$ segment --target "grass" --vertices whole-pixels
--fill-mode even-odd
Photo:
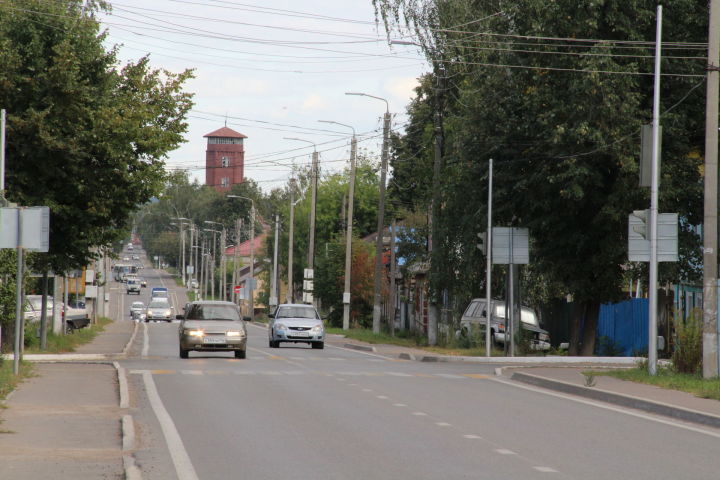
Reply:
[[[25,353],[63,353],[74,352],[76,347],[88,343],[94,339],[98,334],[104,330],[105,326],[112,322],[109,318],[101,317],[95,325],[91,325],[85,328],[78,330],[71,334],[65,335],[57,335],[48,331],[47,344],[47,349],[40,350],[39,345],[39,341],[34,330],[26,330],[26,340],[30,334],[33,342],[25,348]]]
[[[407,336],[402,332],[398,332],[398,335],[393,337],[388,332],[382,332],[378,334],[373,333],[371,329],[354,329],[344,330],[340,328],[331,327],[326,329],[326,333],[343,335],[348,338],[374,344],[387,344],[420,349],[428,352],[446,355],[457,356],[485,356],[485,347],[466,348],[434,346],[428,346],[426,338]],[[498,356],[502,355],[502,350],[498,349],[493,349],[493,356]]]
[[[12,392],[17,385],[25,379],[34,375],[34,366],[28,362],[21,362],[18,376],[13,375],[13,359],[8,360],[0,360],[0,401],[4,400],[10,392]]]
[[[630,369],[602,371],[582,372],[597,376],[602,375],[635,382],[653,385],[663,388],[681,391],[693,394],[698,397],[711,399],[720,400],[720,378],[716,378],[707,380],[698,375],[680,373],[676,372],[669,368],[658,368],[657,375],[651,377],[645,368],[637,368]]]

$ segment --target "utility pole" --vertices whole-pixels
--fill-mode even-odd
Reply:
[[[710,12],[708,42],[708,55],[706,109],[706,125],[704,179],[704,212],[703,235],[704,239],[703,308],[703,379],[718,377],[718,328],[717,324],[718,302],[717,293],[718,231],[717,214],[718,204],[717,200],[718,190],[718,115],[720,60],[720,0],[710,0]]]
[[[308,256],[308,268],[314,270],[315,231],[317,195],[318,171],[318,152],[314,149],[312,157],[312,165],[311,172],[312,178],[311,201],[310,224]]]
[[[490,357],[492,353],[491,322],[491,316],[493,311],[492,306],[492,298],[491,294],[492,280],[492,200],[493,160],[489,158],[488,175],[488,205],[486,239],[485,243],[486,247],[486,304],[485,308],[486,314],[486,336],[485,340],[486,348],[486,356]]]
[[[220,262],[221,260],[221,280],[220,284],[222,291],[221,299],[225,302],[227,298],[226,271],[226,260],[225,256],[226,244],[226,230],[224,226],[221,233],[221,246],[222,244]]]
[[[390,233],[390,308],[390,320],[389,318],[391,336],[395,336],[395,324],[397,297],[396,286],[396,262],[395,251],[396,223],[396,219],[393,217]]]
[[[389,107],[384,114],[383,129],[383,138],[381,162],[381,168],[377,230],[376,247],[376,256],[374,276],[374,293],[373,316],[373,332],[379,335],[381,326],[381,295],[382,279],[381,275],[382,267],[383,239],[385,204],[386,176],[387,173],[390,121]]]
[[[294,168],[293,170],[293,176],[291,179],[290,204],[289,232],[288,249],[288,284],[286,298],[286,303],[294,303],[293,266],[293,255],[294,247],[293,243],[294,227],[294,208],[295,204],[294,197],[294,186],[295,182],[294,175]]]
[[[278,305],[278,256],[279,234],[279,226],[280,224],[279,215],[276,214],[275,223],[274,253],[273,256],[273,271],[271,284],[270,301],[270,306],[273,307]]]
[[[381,276],[383,241],[386,179],[388,159],[389,141],[389,134],[391,117],[389,111],[389,104],[387,100],[381,97],[359,92],[346,92],[346,95],[364,96],[383,101],[386,105],[386,110],[383,120],[383,138],[381,164],[381,175],[379,189],[379,197],[378,220],[376,244],[376,256],[374,276],[373,330],[373,333],[378,334],[380,333],[382,311],[381,313]]]
[[[344,126],[352,129],[353,135],[351,140],[350,163],[350,172],[347,215],[346,234],[345,267],[344,292],[343,295],[343,330],[348,330],[350,325],[350,316],[351,296],[350,287],[351,283],[352,249],[353,213],[354,205],[354,189],[356,170],[357,140],[354,127],[339,122],[323,120],[319,120],[320,122],[334,124]]]
[[[251,221],[250,242],[251,240],[250,272],[249,299],[250,317],[254,322],[254,291],[255,285],[254,268],[255,260],[254,256],[255,222],[256,214],[253,200],[251,198]]]

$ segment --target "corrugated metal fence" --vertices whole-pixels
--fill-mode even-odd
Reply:
[[[630,356],[642,354],[647,354],[648,340],[648,298],[634,298],[618,303],[601,305],[598,321],[597,334],[597,347],[618,350],[621,355]]]

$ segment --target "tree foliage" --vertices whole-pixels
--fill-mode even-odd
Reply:
[[[124,235],[128,217],[135,209],[160,191],[163,175],[163,157],[180,143],[187,126],[184,118],[191,105],[191,95],[182,91],[183,84],[192,74],[188,71],[177,74],[151,68],[146,57],[123,66],[118,64],[114,50],[107,51],[103,45],[106,36],[90,13],[105,6],[105,2],[19,0],[0,4],[0,103],[7,111],[7,199],[22,205],[48,205],[51,211],[50,252],[33,259],[38,268],[63,271],[87,264],[97,248],[104,248]]]
[[[627,216],[631,211],[649,206],[649,190],[638,188],[639,133],[641,124],[649,123],[652,116],[652,69],[655,28],[655,2],[640,0],[609,0],[581,4],[568,0],[550,2],[527,0],[517,2],[454,0],[377,0],[373,1],[389,32],[409,27],[422,46],[434,73],[421,80],[417,97],[409,107],[410,123],[405,135],[396,142],[394,196],[416,210],[428,210],[428,196],[412,194],[425,190],[432,180],[429,162],[433,110],[443,115],[445,142],[441,182],[440,236],[433,251],[433,262],[442,266],[433,282],[446,286],[454,296],[469,298],[484,288],[475,234],[486,230],[488,159],[494,159],[493,224],[529,227],[532,239],[533,278],[549,282],[558,297],[570,294],[585,306],[579,312],[595,312],[599,303],[620,298],[624,266],[627,262]],[[703,140],[703,50],[671,50],[664,59],[661,99],[663,133],[660,211],[681,213],[682,262],[662,269],[662,279],[689,280],[697,277],[699,239],[691,226],[700,224],[702,189],[700,166]],[[707,4],[682,0],[665,7],[664,42],[704,43],[707,23]],[[587,328],[582,351],[592,352],[593,328]],[[438,77],[441,87],[432,89]]]

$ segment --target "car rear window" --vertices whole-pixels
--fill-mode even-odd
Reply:
[[[170,304],[164,301],[154,301],[149,304],[149,308],[170,308]]]
[[[193,305],[190,309],[186,316],[186,320],[220,320],[239,321],[240,317],[238,311],[234,306],[228,305]]]

